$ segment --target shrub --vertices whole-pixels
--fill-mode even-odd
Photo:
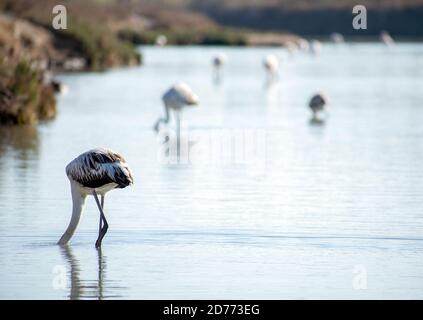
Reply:
[[[34,69],[29,61],[21,60],[14,62],[3,60],[0,63],[0,124],[11,124],[18,125],[31,124],[35,123],[39,120],[45,120],[53,118],[56,113],[56,100],[51,86],[47,86],[42,83],[43,73]]]

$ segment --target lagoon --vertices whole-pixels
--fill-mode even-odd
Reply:
[[[377,43],[355,43],[342,45],[325,44],[319,57],[297,52],[292,56],[282,48],[141,47],[145,66],[119,69],[103,73],[80,73],[60,75],[59,79],[69,87],[69,93],[58,97],[58,115],[55,121],[35,127],[0,128],[0,299],[357,299],[423,299],[423,125],[423,44],[401,43],[389,48]],[[94,248],[99,219],[94,200],[89,199],[82,221],[69,247],[61,248],[55,244],[67,226],[71,211],[70,187],[63,167],[80,153],[97,146],[106,146],[122,153],[134,171],[135,183],[133,187],[109,193],[106,198],[106,214],[110,227],[100,252]],[[200,97],[200,106],[184,112],[184,125],[194,140],[192,156],[196,161],[180,164],[166,163],[159,159],[160,143],[152,128],[156,119],[164,113],[160,95],[177,80],[187,82]],[[265,147],[251,163],[213,157],[207,138],[225,132],[220,140],[247,132],[260,139]],[[319,90],[329,97],[329,115],[324,124],[310,124],[309,98]],[[282,59],[278,81],[270,85],[266,83],[261,59],[270,52]],[[211,59],[217,52],[225,52],[228,58],[219,84],[213,79]]]

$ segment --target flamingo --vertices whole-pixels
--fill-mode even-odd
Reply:
[[[331,39],[334,43],[340,44],[345,42],[345,40],[342,34],[335,32],[330,35]]]
[[[117,188],[124,188],[133,184],[133,177],[129,167],[123,156],[109,149],[103,148],[98,148],[86,152],[80,155],[69,163],[66,167],[66,173],[70,181],[73,206],[72,214],[70,222],[66,230],[58,242],[59,245],[66,245],[73,235],[79,223],[85,203],[86,196],[93,195],[100,212],[99,233],[95,246],[97,248],[101,247],[102,240],[108,229],[108,225],[103,211],[105,194],[110,191]],[[101,195],[101,204],[98,196]]]
[[[199,101],[198,97],[187,84],[181,82],[174,85],[168,89],[162,97],[163,102],[165,107],[165,118],[159,118],[154,126],[154,130],[158,133],[160,124],[163,123],[167,124],[170,120],[170,109],[173,111],[176,118],[178,128],[180,124],[180,114],[183,108],[187,106],[191,106],[198,105]]]
[[[157,35],[156,41],[156,45],[162,47],[167,45],[168,40],[166,36],[162,34],[158,36]]]
[[[391,36],[387,31],[382,31],[380,34],[380,39],[385,45],[389,46],[393,45],[395,41],[394,40]]]
[[[279,67],[279,61],[277,57],[275,55],[269,54],[264,58],[264,62],[263,63],[268,75],[268,79],[272,82],[275,78]]]
[[[213,64],[215,72],[214,71],[215,80],[218,81],[220,80],[221,70],[221,69],[224,64],[226,60],[226,56],[224,54],[220,53],[213,58]]]
[[[297,45],[300,51],[307,51],[309,50],[309,46],[310,46],[308,41],[305,39],[302,38],[297,41]]]
[[[55,93],[57,93],[66,94],[68,91],[68,87],[61,82],[60,82],[56,80],[51,80],[51,82],[50,83]]]
[[[213,58],[213,64],[215,67],[216,68],[220,68],[224,64],[226,60],[226,56],[224,54],[220,53]]]
[[[293,42],[290,41],[285,43],[285,47],[290,55],[293,56],[297,50],[298,49],[297,45]]]
[[[320,41],[316,40],[312,40],[310,43],[310,52],[314,55],[318,55],[320,52],[322,48],[322,45]]]
[[[199,104],[199,98],[192,90],[187,84],[181,82],[174,85],[167,90],[162,97],[163,102],[165,107],[165,118],[159,118],[154,126],[154,130],[158,133],[160,124],[163,123],[168,124],[170,120],[170,110],[172,110],[176,119],[176,126],[178,158],[179,159],[180,133],[180,115],[184,107],[189,106],[194,106]]]
[[[319,111],[323,111],[327,102],[327,98],[321,93],[317,93],[310,99],[309,106],[313,113],[313,119],[317,119],[317,115]]]

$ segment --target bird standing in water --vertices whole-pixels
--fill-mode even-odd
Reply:
[[[72,216],[67,229],[58,242],[59,245],[66,245],[73,235],[79,223],[85,203],[86,197],[90,195],[94,196],[96,202],[100,212],[99,233],[96,243],[96,248],[100,247],[103,239],[108,229],[108,224],[103,211],[105,194],[110,191],[117,188],[124,188],[133,184],[133,177],[130,169],[123,156],[109,149],[102,148],[98,148],[86,152],[77,157],[66,166],[66,173],[70,181],[73,205]],[[101,204],[99,198],[99,194],[101,197]]]
[[[278,58],[274,55],[270,54],[271,55],[267,55],[264,59],[263,64],[267,72],[268,80],[268,82],[272,82],[276,79],[279,66],[279,62]]]
[[[178,83],[169,88],[165,93],[162,98],[165,108],[165,118],[159,118],[154,126],[154,130],[158,133],[160,125],[163,123],[168,124],[170,120],[170,109],[174,112],[176,118],[177,126],[179,126],[180,122],[180,114],[183,108],[187,106],[193,106],[198,104],[199,100],[198,96],[194,93],[188,85],[184,83]]]
[[[391,35],[386,31],[385,30],[380,33],[380,38],[381,42],[388,46],[392,46],[395,42]]]
[[[322,94],[320,93],[316,93],[311,99],[309,103],[309,106],[313,113],[313,120],[317,120],[317,116],[319,111],[321,111],[325,110],[325,106],[327,102],[327,98]]]
[[[154,127],[155,132],[159,132],[159,128],[161,123],[168,124],[170,120],[170,110],[172,110],[176,119],[176,127],[177,149],[177,154],[179,159],[180,151],[180,115],[184,107],[198,105],[199,101],[198,97],[191,89],[187,84],[183,83],[179,83],[174,85],[169,89],[165,93],[162,98],[165,108],[165,117],[158,119]]]
[[[333,42],[337,44],[340,44],[345,42],[344,36],[342,34],[335,32],[331,34],[330,37],[332,41]]]
[[[213,61],[214,71],[214,79],[216,83],[220,82],[221,78],[221,70],[226,60],[226,56],[222,53],[220,53],[213,57],[212,63]]]
[[[322,45],[320,41],[316,40],[312,40],[310,43],[310,53],[313,55],[319,55],[322,49]]]

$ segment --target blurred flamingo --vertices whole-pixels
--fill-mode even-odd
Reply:
[[[279,66],[279,61],[277,57],[275,55],[269,54],[264,59],[263,64],[266,70],[269,82],[275,80]]]

